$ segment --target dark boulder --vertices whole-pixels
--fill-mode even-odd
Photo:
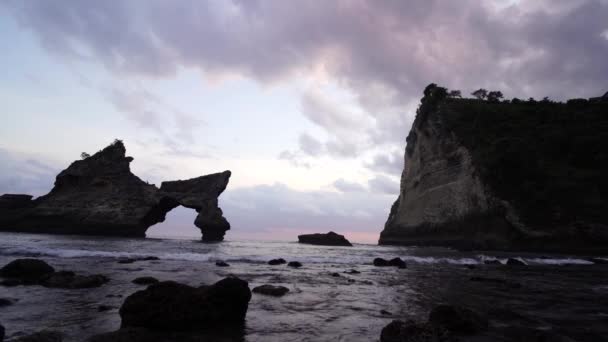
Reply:
[[[493,260],[484,260],[484,264],[489,265],[502,265],[502,264],[499,260],[495,259]]]
[[[281,286],[277,286],[271,285],[265,284],[267,285],[263,285],[253,288],[252,292],[261,294],[266,295],[275,296],[279,297],[285,295],[289,290],[288,288]]]
[[[336,272],[335,272],[330,275],[333,277],[340,277],[340,274]]]
[[[25,282],[34,282],[38,281],[43,277],[54,272],[54,268],[43,261],[38,259],[16,259],[3,267],[0,271],[0,276],[10,278],[14,278],[19,279]]]
[[[295,268],[299,268],[303,266],[302,263],[301,263],[297,261],[292,261],[288,263],[287,266]]]
[[[269,261],[268,262],[269,265],[278,265],[287,263],[287,261],[286,260],[282,258],[277,258],[279,259],[273,259]]]
[[[220,260],[216,261],[215,265],[219,267],[229,267],[230,265],[224,261]]]
[[[350,270],[345,272],[345,273],[350,274],[360,274],[361,272],[357,270],[353,269]]]
[[[188,331],[230,326],[242,326],[245,318],[251,295],[247,282],[235,277],[227,277],[210,286],[202,286],[198,288],[170,281],[162,282],[152,285],[127,297],[119,311],[122,319],[121,327],[142,327],[154,330],[165,331]]]
[[[154,284],[159,282],[157,278],[146,276],[144,277],[140,277],[136,278],[131,282],[138,285],[147,285]]]
[[[148,257],[144,257],[139,260],[146,261],[155,261],[160,260],[160,258],[155,256],[146,256]]]
[[[443,327],[452,332],[466,334],[473,334],[488,329],[488,320],[479,314],[469,309],[463,307],[447,305],[439,305],[432,310],[429,315],[429,323],[434,324],[432,325]]]
[[[103,312],[108,311],[112,309],[113,309],[113,307],[108,305],[99,305],[97,309],[99,313],[100,312]]]
[[[0,308],[3,307],[10,306],[14,304],[14,301],[10,299],[6,298],[0,298]]]
[[[405,322],[398,320],[394,320],[382,329],[380,340],[382,342],[457,342],[458,340],[448,331],[441,327],[435,326],[428,323],[416,323],[410,320]]]
[[[124,258],[126,259],[122,259],[118,260],[118,263],[121,264],[130,264],[136,262],[137,260],[133,258]]]
[[[69,271],[59,271],[51,274],[42,279],[40,284],[46,287],[53,288],[75,289],[92,288],[99,287],[108,282],[110,280],[106,277],[98,274],[94,275],[77,275],[73,272]]]
[[[317,245],[336,246],[353,246],[344,236],[331,231],[325,234],[321,233],[298,235],[298,242],[301,243]]]
[[[527,264],[521,260],[519,259],[513,258],[509,258],[506,263],[506,265],[511,266],[526,266]]]
[[[390,266],[389,261],[385,259],[381,258],[375,258],[373,261],[373,265],[379,267],[386,267]]]
[[[19,342],[63,342],[63,334],[57,331],[53,331],[43,330],[44,331],[37,332],[30,335],[23,336],[12,341]]]
[[[406,263],[401,258],[397,257],[392,259],[388,262],[390,266],[394,266],[403,269],[407,267]]]

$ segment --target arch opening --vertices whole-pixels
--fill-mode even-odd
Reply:
[[[195,209],[190,209],[180,205],[168,211],[163,222],[156,223],[148,228],[145,233],[146,238],[158,238],[181,239],[201,239],[202,235],[201,230],[193,224],[198,214]]]

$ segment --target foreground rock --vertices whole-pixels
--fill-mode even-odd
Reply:
[[[63,342],[63,334],[56,331],[51,331],[45,330],[43,331],[37,332],[33,334],[25,336],[13,340],[11,340],[17,342]]]
[[[287,261],[286,260],[282,258],[277,258],[279,259],[273,259],[269,261],[268,262],[269,265],[278,265],[287,263]]]
[[[40,285],[51,288],[77,289],[99,287],[110,280],[102,275],[78,275],[70,271],[56,271],[44,261],[37,259],[17,259],[4,266],[0,271],[0,277],[8,278],[1,283],[6,286],[29,285]]]
[[[69,167],[57,175],[53,189],[49,193],[34,200],[28,195],[7,194],[0,196],[0,230],[9,231],[44,233],[144,237],[147,229],[158,222],[163,222],[167,213],[179,205],[198,211],[194,224],[201,229],[203,241],[221,241],[230,226],[218,205],[218,197],[225,189],[231,175],[230,171],[203,176],[186,180],[163,182],[159,189],[154,185],[143,181],[132,173],[129,166],[133,158],[126,156],[126,149],[121,141],[117,141],[86,159],[74,161]]]
[[[394,320],[382,329],[380,342],[454,342],[461,340],[457,336],[464,335],[472,335],[480,333],[488,329],[488,321],[483,317],[471,310],[461,307],[446,305],[441,305],[436,307],[431,311],[428,321],[424,323],[417,323],[410,320],[405,322],[398,320]]]
[[[518,259],[514,258],[509,258],[506,263],[506,265],[511,266],[525,266],[528,265],[524,262]]]
[[[252,292],[261,294],[266,295],[279,297],[285,295],[289,290],[288,288],[281,286],[277,286],[271,285],[265,284],[267,285],[263,285],[253,288]]]
[[[426,88],[414,122],[408,135],[400,193],[393,205],[379,240],[379,244],[448,246],[464,249],[553,251],[584,253],[608,253],[608,203],[603,196],[604,192],[588,189],[605,189],[608,159],[596,157],[608,154],[606,128],[608,124],[608,98],[599,98],[558,103],[551,101],[490,101],[448,97],[446,89],[432,84]],[[554,170],[571,170],[562,173]]]
[[[407,265],[402,259],[397,257],[390,260],[388,260],[381,258],[375,258],[373,261],[373,265],[377,267],[388,267],[392,266],[404,269],[405,267],[406,269]]]
[[[122,320],[121,328],[140,327],[160,331],[192,331],[209,329],[221,327],[242,326],[245,318],[251,295],[247,282],[235,277],[227,277],[210,286],[202,286],[198,288],[170,281],[162,282],[150,286],[145,290],[136,292],[127,298],[119,310]]]
[[[331,231],[325,234],[321,233],[300,235],[298,237],[298,242],[301,243],[317,245],[336,246],[353,246],[345,237],[334,232]]]
[[[287,264],[288,267],[299,268],[303,266],[302,263],[301,263],[297,261],[292,261]]]

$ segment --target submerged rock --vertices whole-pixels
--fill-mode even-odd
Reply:
[[[514,258],[509,258],[506,263],[506,265],[511,266],[525,266],[528,265],[524,262],[518,259]]]
[[[397,257],[392,259],[388,262],[390,266],[394,266],[402,269],[407,267],[406,263],[400,258]]]
[[[229,267],[230,265],[224,261],[220,260],[219,260],[215,262],[215,265],[219,267]]]
[[[6,298],[0,298],[0,308],[3,307],[10,306],[14,304],[14,301],[10,299]]]
[[[385,259],[381,258],[378,257],[373,260],[373,265],[377,267],[386,267],[390,266],[389,261]]]
[[[8,278],[2,282],[2,285],[8,286],[27,285],[40,285],[51,288],[77,289],[99,287],[110,280],[102,275],[78,275],[71,271],[56,271],[44,261],[37,259],[17,259],[4,266],[0,271],[0,276]]]
[[[242,326],[245,318],[251,295],[247,282],[235,277],[227,277],[210,286],[202,286],[198,288],[170,281],[153,284],[146,289],[135,293],[126,298],[119,311],[122,319],[121,327],[141,327],[161,331],[192,331],[231,326]]]
[[[138,285],[145,285],[154,284],[159,282],[159,280],[153,277],[145,276],[144,277],[140,277],[136,278],[131,282]]]
[[[52,267],[42,260],[36,259],[17,259],[12,261],[0,269],[0,276],[10,278],[18,279],[24,282],[37,282],[43,277],[52,273],[56,270]]]
[[[303,266],[302,263],[301,263],[297,261],[292,261],[288,263],[287,266],[295,268],[299,268]]]
[[[317,245],[336,246],[352,246],[352,244],[342,235],[336,233],[332,231],[325,234],[321,233],[298,235],[298,242],[301,243]]]
[[[57,331],[43,330],[44,331],[37,332],[30,335],[25,336],[12,340],[18,342],[63,342],[63,334]]]
[[[218,197],[226,188],[231,175],[230,171],[203,176],[186,180],[163,182],[159,188],[140,179],[131,172],[130,167],[133,157],[126,157],[126,148],[119,139],[115,142],[91,156],[74,162],[66,169],[57,175],[53,189],[48,194],[32,200],[31,196],[7,194],[0,196],[0,231],[34,232],[39,233],[144,237],[147,229],[158,222],[163,222],[167,213],[179,205],[198,211],[194,224],[201,229],[203,241],[221,241],[230,226],[218,205]]]
[[[285,295],[289,290],[289,289],[283,286],[277,286],[271,285],[265,284],[267,285],[263,285],[253,288],[252,292],[267,295],[273,296],[277,296],[277,297]]]
[[[452,332],[467,334],[474,334],[486,330],[488,327],[488,320],[479,314],[469,309],[463,307],[447,305],[439,305],[432,310],[429,315],[429,323],[434,325],[443,327]]]
[[[427,323],[419,323],[409,320],[405,322],[398,320],[394,320],[382,329],[380,340],[382,342],[458,342],[457,338],[453,336],[450,332],[440,327]]]
[[[496,260],[484,260],[484,264],[489,265],[502,265],[502,263],[498,260],[494,259]]]
[[[273,259],[269,261],[268,262],[269,265],[278,265],[287,263],[287,261],[286,260],[282,258],[277,258],[279,259]]]

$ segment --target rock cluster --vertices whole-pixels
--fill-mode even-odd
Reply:
[[[122,142],[118,140],[112,144],[91,156],[74,162],[66,169],[57,175],[53,189],[49,193],[34,200],[28,195],[7,194],[0,196],[0,230],[43,233],[143,237],[149,227],[164,220],[166,213],[180,205],[196,210],[198,214],[194,224],[201,229],[203,241],[221,241],[230,226],[218,205],[218,197],[226,188],[231,175],[229,171],[183,180],[163,182],[159,188],[140,179],[130,171],[130,164],[133,158],[126,156],[126,150]]]
[[[51,288],[77,289],[98,287],[108,282],[108,278],[102,275],[78,275],[70,271],[57,271],[45,262],[37,259],[18,259],[11,262],[0,269],[0,277],[6,278],[0,284],[5,286],[28,285],[40,285]]]
[[[352,246],[352,244],[342,235],[336,233],[332,231],[325,234],[321,233],[298,235],[298,242],[301,243],[317,245],[336,246]]]
[[[375,258],[373,261],[373,265],[377,267],[387,267],[392,266],[397,267],[402,269],[407,268],[407,264],[401,258],[397,257],[390,260],[388,260],[381,258]]]

